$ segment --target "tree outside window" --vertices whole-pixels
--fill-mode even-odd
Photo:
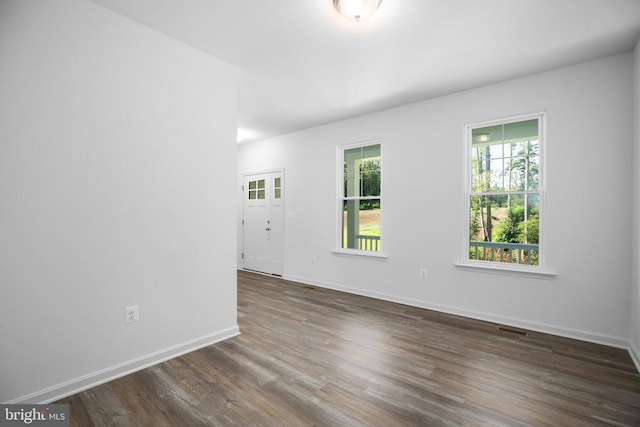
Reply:
[[[469,210],[468,214],[469,236],[468,259],[473,260],[515,264],[539,265],[540,253],[539,231],[541,198],[540,189],[540,151],[541,141],[540,134],[541,116],[530,119],[470,128],[470,159],[468,163],[470,170]]]

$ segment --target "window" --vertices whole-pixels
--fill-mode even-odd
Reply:
[[[340,183],[339,196],[340,226],[338,232],[339,247],[344,250],[348,250],[372,252],[380,252],[381,246],[381,143],[351,145],[340,148],[341,159],[339,169]]]
[[[540,233],[540,221],[542,197],[541,188],[542,167],[541,160],[543,115],[537,115],[467,127],[467,215],[468,235],[466,241],[465,256],[466,262],[497,263],[511,267],[515,265],[540,266]]]

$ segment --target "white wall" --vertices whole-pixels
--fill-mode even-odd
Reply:
[[[222,208],[235,200],[236,69],[85,0],[4,0],[0,7],[0,277],[0,402],[48,401],[75,390],[174,355],[236,334],[235,229],[236,213]],[[124,307],[139,304],[141,321],[125,326]]]
[[[633,195],[632,199],[633,205],[633,238],[632,265],[631,328],[631,338],[632,354],[637,367],[640,371],[640,41],[639,39],[634,52],[634,66],[633,70],[634,78],[634,122],[635,126],[633,160],[634,165],[633,184]]]
[[[241,146],[238,162],[240,174],[283,167],[286,174],[286,212],[295,212],[295,219],[286,219],[284,277],[315,284],[504,323],[626,347],[629,335],[631,264],[631,204],[632,94],[632,54],[623,54],[588,63],[489,86]],[[465,124],[537,111],[547,112],[546,193],[544,247],[548,269],[558,274],[554,280],[458,270],[453,264],[462,260],[463,188],[463,129]],[[383,139],[383,246],[389,258],[385,261],[338,256],[329,252],[335,248],[336,207],[336,145],[374,138]],[[428,280],[418,278],[421,266],[428,268]]]

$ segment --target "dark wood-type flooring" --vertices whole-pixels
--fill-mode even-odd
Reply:
[[[424,426],[451,425],[474,426],[574,426],[611,425],[640,426],[640,378],[627,351],[528,331],[502,330],[498,325],[289,282],[282,279],[238,271],[238,317],[242,335],[79,393],[57,403],[70,403],[72,426],[191,426]]]

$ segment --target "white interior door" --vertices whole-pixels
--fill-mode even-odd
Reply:
[[[244,176],[243,189],[243,268],[281,276],[283,272],[282,262],[284,239],[284,184],[282,171]]]

